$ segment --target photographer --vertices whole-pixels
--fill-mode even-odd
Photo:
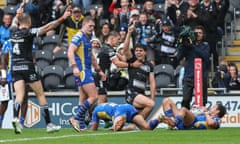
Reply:
[[[185,56],[185,70],[183,82],[183,94],[182,107],[186,107],[186,108],[190,109],[190,103],[192,99],[192,97],[194,86],[194,59],[197,58],[201,58],[202,60],[202,64],[203,78],[202,76],[203,82],[203,105],[205,106],[207,102],[207,85],[208,79],[207,81],[208,73],[208,67],[210,64],[210,59],[209,61],[210,53],[210,49],[208,43],[203,41],[204,35],[204,28],[201,26],[195,26],[194,31],[196,36],[195,37],[192,31],[188,31],[188,35],[182,35],[183,33],[181,32],[186,31],[186,29],[182,29],[179,35],[179,46],[178,50],[177,59],[180,60],[184,58]]]

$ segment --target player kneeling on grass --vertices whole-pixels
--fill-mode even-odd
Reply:
[[[123,127],[126,122],[135,124],[142,130],[153,130],[158,125],[160,121],[158,119],[154,119],[148,122],[146,122],[142,115],[141,116],[138,112],[132,105],[128,104],[124,104],[106,103],[102,103],[104,104],[100,104],[97,106],[95,108],[92,115],[92,130],[97,130],[99,121],[99,119],[108,120],[113,120],[113,130],[116,131],[124,130],[124,127]]]
[[[195,129],[216,129],[220,128],[220,120],[226,113],[226,108],[221,104],[216,104],[212,106],[209,110],[209,112],[205,107],[197,108],[198,109],[197,111],[195,106],[193,111],[189,110],[183,107],[179,109],[177,107],[173,100],[169,98],[165,98],[162,103],[163,108],[165,116],[160,116],[160,121],[166,123],[170,126],[175,127],[180,130]],[[172,116],[174,120],[171,119]]]

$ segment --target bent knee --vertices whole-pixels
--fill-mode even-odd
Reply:
[[[172,102],[172,101],[170,97],[166,97],[168,98],[164,98],[162,103],[165,104],[173,103]]]
[[[149,106],[153,108],[155,105],[155,103],[152,99],[149,104]]]

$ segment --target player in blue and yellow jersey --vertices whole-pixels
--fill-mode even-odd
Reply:
[[[125,127],[123,127],[126,122],[129,123],[133,123],[137,125],[141,130],[153,130],[158,125],[160,121],[157,119],[150,120],[149,122],[145,121],[143,116],[137,112],[139,111],[131,105],[129,104],[125,104],[105,103],[101,103],[103,104],[98,104],[95,108],[92,115],[92,130],[97,130],[98,128],[98,124],[100,119],[105,120],[111,120],[114,122],[113,126],[113,130],[116,131],[124,130],[128,130],[130,129],[125,129]]]
[[[94,109],[92,113],[92,130],[97,130],[99,123],[100,119],[105,121],[106,122],[112,121],[113,117],[114,117],[114,113],[116,109],[117,106],[119,106],[115,103],[100,103],[102,104],[98,104]]]
[[[170,127],[175,127],[180,130],[197,129],[216,129],[220,128],[220,120],[226,113],[226,108],[221,104],[216,104],[212,106],[209,110],[209,111],[204,107],[197,107],[198,110],[191,111],[184,107],[178,109],[172,99],[168,98],[165,98],[162,104],[165,116],[160,116],[161,118],[160,117],[161,122],[163,122],[167,123]],[[174,119],[173,121],[171,118],[172,116]]]
[[[91,105],[93,105],[97,100],[97,95],[98,97],[97,91],[93,77],[92,70],[92,65],[95,69],[97,73],[98,72],[101,77],[101,80],[105,81],[106,80],[106,76],[105,75],[100,68],[95,58],[92,54],[91,48],[92,48],[90,40],[91,40],[91,36],[95,26],[94,20],[89,16],[86,16],[83,21],[81,30],[72,38],[72,41],[68,49],[68,58],[71,65],[73,69],[73,73],[75,77],[75,81],[78,87],[79,95],[79,102],[77,114],[72,117],[69,120],[70,123],[76,131],[81,132],[79,131],[84,131],[86,130],[85,121],[84,123],[85,117],[85,115],[86,111],[90,109]]]

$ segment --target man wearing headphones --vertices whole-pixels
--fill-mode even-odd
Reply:
[[[184,58],[185,56],[185,69],[183,81],[183,94],[182,107],[184,107],[188,109],[190,109],[190,102],[192,101],[192,97],[194,86],[194,59],[197,58],[201,58],[202,60],[202,71],[203,89],[202,87],[203,93],[203,105],[205,106],[207,102],[207,85],[208,79],[207,81],[208,75],[208,67],[210,64],[210,58],[209,60],[210,54],[210,49],[208,43],[203,40],[204,38],[204,27],[202,26],[196,26],[194,29],[195,34],[196,32],[196,36],[195,40],[188,38],[189,44],[185,44],[183,43],[187,43],[180,39],[178,43],[182,44],[182,48],[180,48],[177,55],[177,59],[180,60]]]

